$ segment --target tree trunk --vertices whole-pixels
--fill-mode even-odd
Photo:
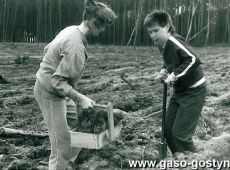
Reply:
[[[3,10],[3,4],[2,6],[3,2],[4,1],[0,0],[0,5],[1,3],[0,10],[0,42],[2,39],[2,34],[1,36],[2,32],[3,18],[3,14],[2,16]]]
[[[205,15],[204,10],[205,9],[204,6],[205,2],[204,1],[200,1],[200,9],[199,14],[200,12],[199,20],[198,31],[196,32],[201,32],[201,31],[206,25],[206,23],[204,21],[204,13]],[[202,41],[200,37],[199,40],[200,43]]]
[[[207,29],[209,25],[207,25],[198,32],[192,36],[189,40],[190,41],[195,38],[205,30]]]
[[[6,41],[6,4],[7,6],[6,0],[4,0],[3,14],[3,32],[2,33],[3,37],[3,41]]]
[[[13,23],[11,35],[11,42],[15,41],[14,40],[15,31],[15,27],[17,16],[18,6],[18,2],[20,1],[17,0],[16,3],[15,10]]]
[[[61,30],[62,26],[62,12],[61,8],[62,0],[59,0],[59,30]]]
[[[116,40],[116,20],[113,25],[113,44],[115,44]],[[116,1],[114,1],[114,9],[116,9]]]
[[[37,3],[37,20],[35,21],[37,21],[36,36],[37,41],[40,41],[40,26],[41,22],[40,19],[41,11],[40,4],[41,2],[40,1],[36,1]]]
[[[226,19],[225,23],[226,21],[225,26],[225,32],[224,36],[225,38],[225,42],[230,42],[230,38],[229,40],[230,36],[229,34],[230,32],[230,26],[229,28],[230,25],[230,21],[229,23],[230,17],[229,18],[230,13],[228,8],[227,11],[226,15]]]
[[[47,41],[47,0],[44,0],[45,4],[44,13],[44,31],[43,29],[44,33],[44,41]]]
[[[193,1],[194,2],[194,0],[190,1],[190,4],[188,8],[188,23],[187,23],[187,30],[189,30],[190,27],[190,22],[189,21],[191,21],[191,16],[192,16]],[[187,39],[187,36],[186,36],[186,39]],[[189,11],[189,10],[191,10]],[[189,32],[189,31],[188,31]],[[188,34],[187,35],[188,35]]]
[[[228,38],[227,42],[230,43],[230,8],[229,6],[227,18],[226,20],[227,24],[225,25],[228,25]],[[229,3],[230,5],[230,0]]]
[[[143,11],[144,0],[141,0],[139,4],[138,14],[137,21],[136,29],[135,34],[134,42],[134,46],[136,46],[137,42],[137,39],[140,27],[142,13]]]
[[[163,8],[161,8],[165,11],[167,11],[167,0],[162,1],[165,2],[163,4]]]
[[[25,35],[23,36],[25,36],[24,39],[25,37],[24,41],[27,42],[29,41],[28,38],[29,35],[27,27],[27,4],[25,4],[24,15],[24,31]]]
[[[71,7],[70,9],[71,4],[69,3],[72,1],[67,1],[69,2],[68,7],[68,26],[70,24],[71,18]]]
[[[136,46],[137,37],[138,35],[140,22],[143,9],[144,0],[140,0],[139,4],[138,13],[135,26],[133,29],[132,33],[128,42],[127,45],[128,46],[130,45],[132,38],[135,32],[134,42],[134,46]]]
[[[194,15],[200,0],[197,1],[196,6],[195,6],[194,2],[195,4],[194,0],[193,0],[191,5],[192,5],[191,13],[191,17],[189,27],[186,38],[186,42],[187,41],[189,40],[192,28],[193,21]]]
[[[6,5],[6,21],[5,34],[6,39],[5,37],[5,39],[8,43],[10,40],[10,25],[11,27],[10,13],[11,12],[10,9],[12,7],[10,3],[10,1],[8,1]]]
[[[123,7],[124,5],[123,14],[123,29],[122,33],[123,31],[122,38],[122,44],[125,44],[126,38],[126,15],[127,17],[126,4],[128,2],[124,1],[123,2]]]
[[[53,34],[53,29],[52,25],[53,25],[52,21],[54,20],[52,20],[53,14],[52,10],[53,4],[53,0],[49,0],[49,31],[50,29],[48,38],[50,39]]]
[[[207,21],[208,25],[207,30],[206,37],[204,45],[205,47],[208,43],[210,30],[210,6],[208,9],[208,14]],[[211,4],[210,0],[209,0],[209,4]]]

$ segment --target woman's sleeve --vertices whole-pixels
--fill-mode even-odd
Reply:
[[[60,49],[60,55],[62,58],[56,70],[51,79],[51,83],[52,87],[56,90],[58,94],[64,97],[68,97],[74,100],[75,100],[75,93],[76,91],[71,84],[73,79],[77,77],[76,76],[80,74],[84,66],[84,62],[83,59],[85,58],[85,54],[83,45],[79,44],[78,44],[72,40],[73,41],[69,40],[63,45],[63,49]]]

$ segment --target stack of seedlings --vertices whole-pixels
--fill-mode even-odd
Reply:
[[[78,124],[76,130],[77,131],[79,132],[90,133],[98,134],[104,131],[109,128],[108,120],[108,116],[106,111],[105,110],[105,109],[94,108],[91,108],[87,109],[83,109],[81,113],[78,116]],[[123,119],[123,115],[120,113],[114,113],[114,126],[115,126]]]

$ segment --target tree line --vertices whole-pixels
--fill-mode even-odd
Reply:
[[[114,10],[118,16],[114,24],[108,27],[105,32],[98,37],[92,38],[89,39],[89,43],[114,44],[121,45],[151,45],[152,42],[143,26],[143,21],[146,15],[154,9],[161,9],[167,11],[172,17],[175,26],[178,33],[182,35],[188,41],[196,45],[206,45],[218,43],[230,43],[230,0],[145,0],[99,0],[110,5]],[[62,29],[70,25],[79,25],[82,19],[83,0],[0,0],[0,42],[48,42]]]

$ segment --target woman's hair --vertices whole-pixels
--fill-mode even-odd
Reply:
[[[83,20],[90,20],[94,18],[95,18],[95,26],[98,27],[109,24],[112,24],[117,17],[113,10],[107,5],[101,2],[96,1],[92,0],[85,0],[84,5]]]
[[[150,27],[154,25],[154,24],[158,24],[159,26],[164,27],[168,25],[169,25],[169,31],[170,33],[174,33],[175,31],[175,27],[173,26],[171,17],[168,13],[163,11],[156,10],[152,12],[145,17],[144,24],[145,27]]]

